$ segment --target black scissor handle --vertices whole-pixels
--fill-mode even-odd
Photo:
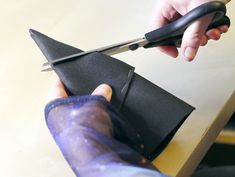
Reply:
[[[230,26],[230,20],[226,15],[225,17],[226,12],[226,8],[225,4],[219,1],[211,1],[213,2],[206,3],[194,9],[188,13],[177,20],[163,27],[150,32],[145,34],[145,38],[151,43],[149,43],[143,47],[145,48],[149,48],[158,46],[169,45],[173,45],[180,48],[181,44],[182,38],[185,31],[191,24],[200,18],[211,13],[216,13],[214,18],[211,23],[207,29],[208,30],[222,25],[226,25]]]

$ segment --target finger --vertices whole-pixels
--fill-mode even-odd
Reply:
[[[221,33],[226,33],[228,31],[229,27],[226,25],[221,25],[223,26],[219,26],[218,29],[219,29]]]
[[[210,39],[215,40],[219,40],[221,36],[221,31],[219,29],[215,28],[215,29],[210,30],[206,32],[207,37]]]
[[[218,40],[221,36],[222,33],[226,33],[228,31],[229,27],[227,25],[223,25],[221,26],[220,26],[216,28],[210,30],[206,32],[206,36],[207,35],[209,39]]]
[[[202,35],[204,36],[202,37],[200,46],[205,46],[208,42],[208,37],[206,35]]]
[[[160,1],[158,1],[155,6],[154,12],[152,16],[154,17],[151,20],[150,26],[150,30],[154,30],[166,25],[170,22],[170,19],[167,18],[172,15],[169,13],[165,13],[169,16],[167,17],[166,17],[164,13],[166,12],[170,12],[172,13],[176,11],[173,8],[172,10],[172,6],[167,3]]]
[[[212,29],[206,32],[207,37],[210,39],[215,40],[219,40],[221,36],[221,31],[219,29],[215,28],[216,29]]]
[[[156,6],[153,17],[151,23],[150,29],[153,30],[160,28],[166,25],[180,17],[180,15],[174,8],[171,4],[165,2],[159,1],[156,5]],[[174,58],[176,58],[178,55],[178,51],[176,47],[170,46],[163,46],[158,48],[160,51]]]
[[[48,98],[47,100],[50,101],[55,100],[53,99],[68,97],[68,95],[65,90],[63,83],[61,82],[59,78],[55,80],[52,85],[49,91]]]
[[[110,86],[106,84],[102,84],[100,85],[93,91],[91,95],[99,95],[105,97],[107,101],[110,101],[112,96],[112,90]]]
[[[195,57],[197,53],[198,49],[200,45],[204,34],[212,18],[212,15],[208,15],[195,22],[187,28],[184,34],[182,41],[181,49],[183,54],[184,59],[188,61],[192,61]]]
[[[226,33],[228,31],[229,27],[227,25],[223,25],[221,26],[220,26],[214,29],[212,29],[206,32],[206,36],[207,35],[209,39],[217,40],[220,39],[222,33]]]
[[[174,58],[176,58],[178,55],[178,51],[176,47],[170,46],[164,46],[157,48],[162,52]]]

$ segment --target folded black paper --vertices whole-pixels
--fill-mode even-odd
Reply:
[[[138,145],[134,146],[132,145],[133,143],[126,142],[150,160],[157,156],[171,139],[177,130],[188,116],[192,112],[194,108],[188,104],[173,95],[162,89],[152,83],[134,72],[134,67],[131,66],[119,60],[101,53],[95,52],[68,61],[55,64],[52,67],[64,84],[68,92],[72,95],[86,95],[91,93],[99,84],[106,83],[112,87],[113,91],[113,96],[111,102],[120,112],[124,121],[135,129],[141,141]],[[62,57],[81,52],[81,50],[57,41],[34,30],[30,30],[31,35],[49,62]]]

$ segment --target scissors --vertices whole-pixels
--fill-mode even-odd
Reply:
[[[206,3],[199,6],[192,10],[188,13],[175,21],[167,25],[153,31],[147,33],[142,37],[135,39],[115,44],[83,52],[77,53],[71,55],[56,59],[50,62],[44,63],[42,67],[48,67],[42,70],[43,72],[52,70],[53,65],[72,60],[85,55],[95,52],[99,52],[110,56],[116,54],[128,51],[134,51],[141,47],[146,49],[159,46],[164,46],[168,45],[175,46],[179,48],[181,45],[183,35],[186,29],[194,22],[200,18],[209,14],[215,13],[214,17],[207,29],[207,31],[211,29],[222,25],[226,25],[230,26],[230,19],[226,15],[226,8],[225,3],[218,1],[211,1],[213,2]]]

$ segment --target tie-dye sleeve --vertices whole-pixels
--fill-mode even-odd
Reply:
[[[119,115],[109,102],[108,102],[101,96],[84,96],[80,97],[71,97],[63,99],[57,99],[48,104],[45,109],[45,114],[47,125],[53,137],[67,161],[75,173],[77,177],[146,177],[167,177],[161,173],[146,159],[134,150],[136,146],[141,146],[141,141],[138,140],[138,136],[135,132],[126,122],[122,122]]]

